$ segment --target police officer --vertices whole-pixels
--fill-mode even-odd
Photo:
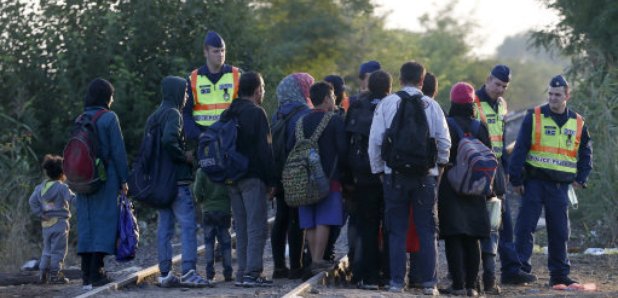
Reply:
[[[209,31],[205,37],[204,42],[204,55],[206,59],[206,64],[197,69],[193,70],[189,76],[191,92],[189,94],[185,108],[183,109],[184,129],[188,141],[195,144],[199,137],[200,133],[219,119],[220,115],[226,108],[230,106],[232,100],[237,97],[238,89],[238,83],[241,72],[238,68],[224,63],[226,51],[225,43],[219,34],[213,31]]]
[[[237,98],[239,83],[241,72],[238,68],[225,64],[225,56],[226,50],[225,43],[219,34],[210,30],[205,36],[203,49],[206,60],[206,64],[192,71],[189,76],[190,91],[183,112],[184,131],[188,146],[196,148],[201,133],[218,120],[222,112],[230,106],[233,99]],[[223,184],[207,183],[210,185],[209,194],[222,194],[227,197],[227,189]],[[203,212],[202,220],[204,221],[204,226],[223,223],[212,223],[209,215]],[[216,254],[220,253],[220,247],[217,245]],[[196,194],[197,197],[203,197],[204,194]],[[204,230],[204,237],[208,231]]]
[[[509,169],[510,179],[515,191],[523,196],[515,228],[517,252],[522,263],[521,269],[531,273],[532,266],[530,262],[533,245],[533,235],[542,209],[545,210],[548,240],[548,267],[550,274],[550,286],[561,284],[568,286],[577,282],[569,278],[570,263],[567,257],[567,241],[569,236],[568,205],[568,191],[571,184],[575,188],[585,187],[587,178],[592,168],[592,149],[589,132],[581,115],[566,107],[570,96],[568,82],[559,74],[550,81],[547,104],[529,110],[522,124],[511,160]],[[521,177],[525,169],[525,180]]]
[[[502,202],[502,211],[501,215],[502,229],[492,227],[490,238],[482,241],[482,254],[484,291],[489,294],[499,294],[501,289],[496,285],[495,271],[495,256],[499,251],[501,260],[502,283],[521,284],[536,281],[536,276],[520,270],[520,263],[513,242],[513,227],[509,205],[504,198],[506,184],[504,172],[507,165],[504,142],[504,118],[507,113],[507,104],[503,97],[511,78],[511,73],[508,66],[499,64],[493,68],[487,78],[485,83],[476,93],[475,103],[478,111],[477,118],[486,124],[489,130],[492,147],[493,151],[500,162],[497,175],[494,190]]]

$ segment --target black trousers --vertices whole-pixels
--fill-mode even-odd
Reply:
[[[362,280],[366,284],[378,284],[381,279],[388,278],[389,273],[388,264],[388,239],[383,225],[384,213],[384,202],[383,191],[381,185],[367,185],[357,184],[353,195],[353,199],[357,205],[356,219],[356,223],[360,240],[360,249],[357,248],[357,253],[360,253],[360,260],[356,266],[361,268],[353,268],[353,273],[359,275],[358,281]],[[381,233],[382,239],[379,238]]]
[[[303,232],[299,227],[298,208],[291,208],[285,203],[283,195],[277,197],[276,202],[277,206],[275,218],[271,233],[271,244],[275,270],[286,267],[285,255],[286,239],[289,246],[290,269],[300,269],[302,266]]]
[[[467,289],[474,289],[478,278],[479,269],[481,258],[480,242],[478,238],[466,236],[467,235],[458,235],[445,237],[445,248],[449,271],[452,279],[452,288],[456,290],[462,289],[465,287]]]
[[[88,285],[97,282],[105,276],[104,267],[104,253],[95,252],[93,253],[80,253],[81,259],[82,279],[84,285]]]

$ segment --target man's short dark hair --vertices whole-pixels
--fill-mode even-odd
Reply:
[[[44,170],[46,175],[52,180],[57,180],[61,178],[63,174],[63,167],[62,169],[63,158],[60,156],[48,154],[45,155],[42,163],[42,167]]]
[[[369,91],[374,95],[372,96],[379,98],[383,98],[387,96],[391,89],[392,83],[392,78],[390,74],[382,70],[378,70],[374,72],[369,76],[368,87]]]
[[[435,75],[430,72],[427,72],[423,81],[422,92],[423,94],[433,98],[436,95],[438,86],[438,81]]]
[[[411,84],[417,86],[421,85],[424,79],[426,72],[424,66],[417,62],[411,61],[412,62],[407,62],[402,65],[400,69],[400,80],[405,84]]]
[[[250,97],[254,94],[255,90],[261,86],[262,81],[262,77],[260,73],[252,71],[242,74],[239,80],[239,84],[238,97]]]
[[[311,101],[314,106],[317,106],[323,103],[325,97],[331,93],[331,92],[335,92],[333,86],[329,83],[324,81],[320,81],[312,85],[310,89],[310,97]]]

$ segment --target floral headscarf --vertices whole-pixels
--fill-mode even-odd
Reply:
[[[314,82],[314,78],[310,74],[306,73],[295,73],[285,77],[278,85],[276,91],[276,96],[280,106],[286,103],[291,102],[300,102],[312,107],[311,102],[309,98],[309,91],[311,86]]]

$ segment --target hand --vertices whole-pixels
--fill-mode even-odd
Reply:
[[[573,188],[576,189],[580,189],[584,188],[584,186],[578,182],[576,181],[575,180],[572,184]]]
[[[268,200],[271,200],[272,201],[274,197],[276,189],[275,187],[269,187],[267,190],[267,194]]]
[[[513,190],[518,194],[521,196],[522,195],[524,195],[525,191],[524,186],[522,185],[518,186],[513,186]]]
[[[121,193],[126,196],[127,196],[128,192],[128,185],[127,183],[123,183],[121,186]]]
[[[185,157],[186,161],[188,164],[192,164],[194,160],[194,151],[192,150],[188,151],[185,152]]]

